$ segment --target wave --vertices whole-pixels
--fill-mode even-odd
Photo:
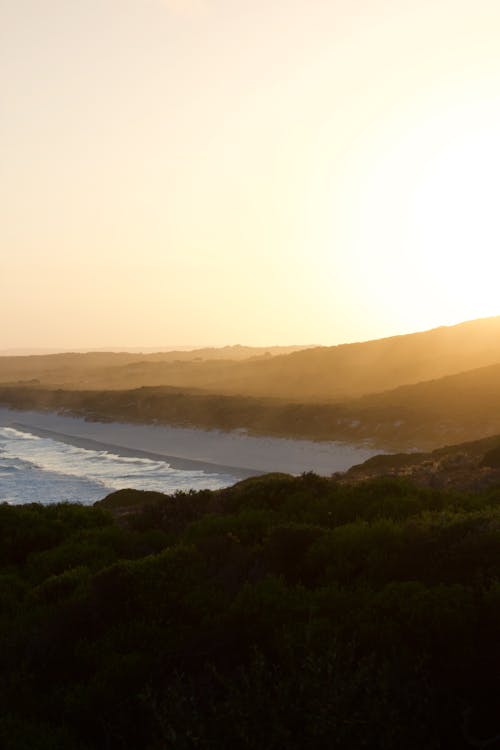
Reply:
[[[200,469],[181,470],[175,469],[166,461],[144,457],[124,456],[102,449],[94,450],[73,445],[46,437],[37,436],[12,427],[0,428],[0,470],[2,474],[2,485],[0,489],[0,499],[5,501],[7,495],[12,497],[12,482],[8,481],[16,470],[20,476],[15,482],[14,497],[21,497],[23,492],[28,498],[27,502],[37,501],[38,494],[44,498],[44,493],[54,491],[56,496],[77,498],[80,487],[83,502],[98,499],[111,490],[128,488],[145,489],[167,492],[192,489],[215,489],[234,483],[235,477],[225,474],[208,473]]]
[[[0,429],[0,437],[3,433],[7,433],[6,437],[11,437],[27,440],[39,441],[41,438],[27,431],[23,431],[16,429],[12,427],[4,427]]]
[[[144,466],[150,465],[155,466],[160,463],[164,464],[169,462],[159,462],[158,460],[146,458],[121,456],[117,454],[107,451],[95,451],[95,453],[101,454],[102,458],[107,459],[114,460],[118,460],[123,463],[126,463]]]

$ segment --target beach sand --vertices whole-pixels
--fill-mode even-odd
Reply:
[[[0,426],[10,426],[52,439],[95,450],[108,450],[119,455],[148,457],[167,461],[173,468],[231,474],[238,478],[276,471],[289,473],[297,475],[309,471],[328,476],[337,471],[343,471],[382,451],[336,442],[322,442],[247,435],[240,431],[227,432],[149,424],[86,421],[85,419],[48,412],[25,411],[0,408]]]

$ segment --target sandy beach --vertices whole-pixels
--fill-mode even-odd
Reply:
[[[318,442],[270,437],[250,436],[240,432],[226,432],[146,424],[109,423],[95,422],[50,412],[25,411],[0,408],[0,426],[10,426],[25,430],[41,436],[83,447],[108,451],[121,455],[150,457],[168,461],[173,467],[181,469],[201,469],[207,472],[230,472],[235,478],[276,471],[298,474],[309,471],[327,476],[337,471],[343,471],[381,452],[347,444],[334,442]]]

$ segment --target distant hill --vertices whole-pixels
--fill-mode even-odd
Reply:
[[[309,349],[263,362],[246,362],[232,368],[223,368],[216,373],[185,373],[184,384],[222,393],[277,397],[305,401],[335,401],[395,388],[401,385],[425,381],[500,362],[500,316],[435,329],[428,331],[365,342]],[[171,385],[182,385],[179,373],[177,378],[164,382]]]
[[[273,349],[238,361],[250,351],[241,346],[229,348],[235,359],[216,359],[223,350],[198,350],[195,359],[166,361],[163,354],[146,355],[140,359],[129,353],[95,353],[0,359],[0,403],[21,408],[41,408],[67,411],[94,419],[186,425],[229,430],[242,428],[254,433],[323,440],[335,440],[393,450],[424,450],[500,434],[500,316],[425,332],[364,343],[311,349],[273,356]]]
[[[171,386],[184,389],[196,388],[216,394],[279,398],[299,402],[334,402],[392,389],[402,385],[435,379],[484,366],[500,363],[500,316],[439,328],[424,332],[331,347],[295,347],[260,349],[244,347],[234,347],[142,355],[127,353],[104,353],[70,354],[35,357],[0,358],[0,382],[14,382],[22,380],[37,380],[44,385],[82,389],[129,389],[147,386]]]
[[[169,363],[175,369],[182,363],[199,363],[224,360],[227,364],[234,362],[254,359],[259,360],[292,353],[308,347],[305,345],[289,346],[253,347],[234,345],[217,348],[213,347],[188,350],[178,350],[143,353],[132,351],[108,351],[66,352],[11,356],[0,354],[0,383],[11,382],[22,380],[39,380],[42,384],[52,385],[79,386],[90,380],[95,383],[103,381],[111,383],[116,380],[132,381],[143,368],[151,373],[153,381],[159,365]]]
[[[500,433],[500,363],[438,379],[400,387],[391,391],[365,396],[347,404],[351,418],[360,422],[355,431],[361,436],[364,432],[386,444],[421,447],[432,447],[454,442],[470,440]]]
[[[217,394],[199,390],[180,389],[164,386],[123,390],[65,389],[28,384],[12,386],[0,386],[0,403],[23,409],[45,409],[75,414],[99,421],[119,421],[168,424],[227,430],[244,429],[255,434],[324,440],[334,440],[392,450],[430,449],[449,444],[500,434],[500,364],[463,373],[335,403],[318,401],[298,403],[288,400]]]

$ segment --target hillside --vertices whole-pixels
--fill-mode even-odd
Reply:
[[[332,402],[396,388],[401,385],[434,379],[500,362],[500,317],[465,322],[455,326],[439,328],[424,332],[359,343],[327,347],[303,348],[299,351],[281,353],[279,349],[253,350],[235,347],[197,352],[147,355],[98,353],[36,357],[0,358],[0,383],[35,380],[43,385],[66,388],[105,390],[125,390],[143,387],[169,386],[182,389],[198,388],[211,393],[235,396],[269,397],[301,402]]]
[[[401,385],[425,381],[500,362],[500,317],[465,322],[452,327],[442,327],[428,331],[365,342],[318,348],[301,351],[265,362],[244,363],[230,371],[221,370],[218,375],[205,381],[200,377],[186,380],[185,384],[223,393],[286,398],[291,400],[314,401],[336,401],[395,388]],[[181,381],[169,382],[164,384],[182,385]]]
[[[384,442],[395,446],[399,443],[408,447],[430,447],[476,439],[500,433],[500,365],[498,364],[438,379],[401,387],[387,392],[366,396],[348,404],[348,408],[353,419],[360,420],[359,433],[381,438]]]
[[[180,493],[171,496],[127,490],[112,494],[92,508],[75,505],[0,506],[0,665],[0,744],[3,750],[105,750],[177,748],[181,750],[273,750],[286,747],[292,750],[384,750],[487,747],[498,733],[500,683],[499,488],[475,495],[426,489],[393,478],[352,485],[307,474],[297,478],[275,474],[244,481],[224,490]]]
[[[354,466],[345,473],[336,475],[337,480],[343,484],[350,484],[388,477],[408,480],[420,487],[436,488],[469,492],[477,492],[486,490],[491,487],[500,486],[500,434],[480,440],[442,447],[431,452],[403,453],[375,456],[361,464]]]
[[[256,358],[265,358],[292,353],[306,347],[294,346],[251,347],[235,345],[218,348],[209,348],[186,350],[179,350],[142,354],[135,352],[71,352],[48,354],[13,356],[0,356],[0,383],[13,382],[21,380],[36,380],[48,385],[60,384],[77,386],[90,380],[101,379],[105,381],[112,381],[117,372],[121,372],[121,377],[127,378],[140,370],[141,366],[149,365],[153,374],[155,370],[154,365],[169,363],[175,365],[189,362],[196,363],[216,361],[236,362]]]
[[[227,430],[244,429],[256,434],[368,444],[381,449],[398,450],[427,450],[448,444],[473,440],[500,433],[500,364],[463,373],[337,403],[306,402],[298,403],[284,400],[213,394],[202,391],[163,387],[128,390],[66,390],[29,385],[19,386],[0,386],[0,404],[20,409],[44,409],[66,412],[93,420],[157,423]]]

